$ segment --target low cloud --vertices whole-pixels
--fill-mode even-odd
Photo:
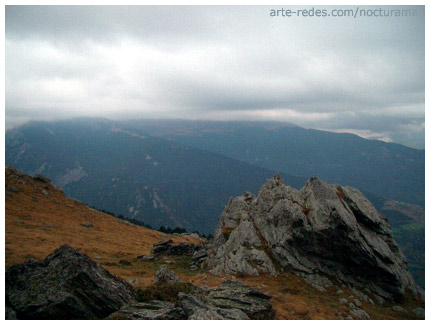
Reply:
[[[424,131],[424,7],[414,7],[420,15],[413,17],[350,18],[269,17],[270,7],[80,7],[6,6],[6,127],[10,128],[31,119],[58,119],[79,116],[101,116],[111,118],[165,118],[278,120],[292,122],[305,127],[332,130],[347,130],[366,137],[402,141]]]

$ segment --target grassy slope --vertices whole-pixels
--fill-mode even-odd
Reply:
[[[36,181],[27,176],[16,178],[6,172],[6,266],[24,262],[29,257],[43,259],[56,248],[65,243],[80,250],[95,260],[111,272],[127,280],[134,279],[138,281],[135,287],[140,288],[151,285],[155,273],[161,264],[167,263],[172,270],[177,273],[184,282],[191,282],[197,285],[216,286],[226,279],[232,279],[230,275],[215,276],[202,270],[193,271],[188,270],[188,257],[168,257],[152,262],[144,262],[135,258],[141,254],[148,254],[154,243],[170,238],[176,241],[197,241],[196,239],[177,236],[171,236],[130,224],[89,208],[83,204],[65,197],[61,191],[49,184]],[[338,319],[338,315],[348,315],[348,307],[339,303],[339,298],[349,298],[352,294],[349,288],[343,287],[344,294],[336,294],[336,289],[321,293],[307,284],[300,278],[289,273],[274,277],[263,275],[255,277],[247,276],[238,280],[273,296],[271,301],[276,311],[277,319]],[[363,307],[373,319],[413,319],[413,315],[394,312],[390,306],[382,307],[364,303]],[[407,297],[401,305],[408,309],[422,305]],[[87,221],[94,226],[89,228],[80,225]],[[119,264],[120,259],[130,261],[130,265]],[[10,191],[10,186],[14,187],[20,192]]]
[[[75,248],[79,249],[92,258],[100,257],[104,259],[109,257],[121,259],[149,253],[154,243],[171,238],[175,241],[184,241],[185,239],[179,236],[171,236],[145,228],[134,225],[92,209],[82,203],[65,197],[62,191],[49,184],[34,180],[26,175],[17,179],[6,174],[6,185],[14,187],[20,191],[16,192],[6,190],[6,266],[22,262],[29,257],[42,259],[61,245],[66,243]],[[93,227],[85,227],[80,224],[86,222],[92,223]],[[190,238],[189,241],[197,241]],[[48,193],[43,195],[42,191]]]

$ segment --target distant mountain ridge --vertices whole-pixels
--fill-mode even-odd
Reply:
[[[140,220],[154,227],[165,226],[177,226],[206,233],[212,232],[225,203],[231,195],[257,190],[261,183],[271,176],[274,172],[223,156],[148,135],[130,128],[126,129],[112,121],[100,119],[74,119],[74,120],[54,122],[33,122],[6,132],[6,162],[29,174],[41,173],[47,176],[70,196],[83,201],[92,206]],[[284,174],[283,176],[294,188],[303,183],[303,179]]]
[[[268,169],[306,178],[313,176],[317,176],[330,182],[348,185],[367,191],[385,198],[425,206],[425,151],[414,149],[398,144],[366,139],[352,134],[343,134],[303,128],[288,123],[233,121],[225,122],[211,121],[150,120],[124,121],[124,125],[186,145],[214,152]]]

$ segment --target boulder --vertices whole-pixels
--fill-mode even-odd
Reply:
[[[425,319],[425,309],[420,307],[418,307],[411,310],[411,311],[413,314],[421,319]]]
[[[391,307],[393,308],[392,309],[396,312],[403,313],[407,313],[407,310],[400,306],[396,305]]]
[[[188,283],[183,283],[182,289],[178,289],[176,285],[158,285],[158,287],[152,286],[149,291],[141,290],[137,299],[145,302],[131,304],[110,315],[107,319],[178,319],[201,320],[223,320],[228,319],[237,320],[260,319],[274,319],[275,313],[270,302],[270,296],[238,282],[227,281],[215,288],[200,288]],[[154,297],[163,297],[163,300],[169,300],[169,302],[164,301],[154,300]],[[161,293],[156,293],[159,288]]]
[[[197,251],[198,251],[204,247],[200,244],[197,244],[181,242],[182,243],[176,243],[171,240],[167,240],[158,243],[154,245],[151,252],[151,256],[157,257],[166,256],[191,256]]]
[[[316,274],[325,275],[353,285],[359,288],[365,288],[382,297],[390,299],[398,299],[408,291],[416,297],[422,297],[423,293],[415,283],[407,267],[407,262],[396,243],[386,219],[380,214],[361,192],[352,188],[329,184],[317,178],[310,178],[302,189],[298,191],[286,185],[278,174],[264,184],[255,198],[250,192],[236,198],[231,198],[222,213],[214,234],[214,238],[209,245],[209,256],[205,264],[213,274],[244,274],[257,275],[261,273],[276,274],[280,271],[288,270],[300,274]]]
[[[208,253],[206,249],[204,248],[200,250],[195,252],[192,257],[190,262],[189,265],[192,270],[195,269],[201,268],[203,264],[206,260],[208,256]]]
[[[155,275],[155,277],[153,281],[154,284],[163,284],[165,283],[170,284],[181,283],[181,281],[175,273],[170,270],[167,266],[168,265],[162,265],[158,270]]]
[[[370,319],[370,318],[369,314],[362,309],[358,308],[352,308],[349,313],[357,319],[366,320]]]
[[[154,261],[155,257],[152,255],[141,255],[136,258],[144,261]]]
[[[206,298],[202,296],[189,294],[179,293],[179,304],[187,316],[187,319],[192,320],[213,320],[236,319],[241,319],[239,320],[249,319],[247,315],[242,311],[238,309],[232,308],[218,308],[211,305],[206,302]]]
[[[137,303],[124,307],[107,317],[107,319],[119,320],[178,320],[187,319],[185,314],[181,308],[177,307],[174,303],[164,301],[152,300],[150,301]]]
[[[123,280],[108,272],[81,252],[64,244],[42,261],[31,259],[23,264],[15,265],[7,269],[5,282],[6,300],[15,312],[18,319],[97,319],[104,318],[135,298],[136,294],[131,286]]]
[[[225,281],[218,287],[209,291],[208,296],[208,302],[213,306],[220,308],[224,308],[228,307],[231,309],[238,309],[245,313],[250,319],[275,319],[275,313],[270,302],[271,296],[250,287],[239,282],[231,281]]]

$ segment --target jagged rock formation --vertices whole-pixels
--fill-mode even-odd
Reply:
[[[310,178],[302,189],[298,191],[286,185],[278,174],[264,184],[255,198],[250,192],[239,197],[230,199],[219,219],[207,262],[208,266],[213,274],[231,274],[242,273],[254,275],[261,273],[275,274],[279,271],[286,270],[309,274],[316,273],[323,274],[360,287],[364,287],[385,298],[396,299],[408,291],[419,297],[421,293],[406,266],[406,260],[396,244],[387,221],[373,206],[362,193],[355,189],[329,184],[316,178]]]
[[[201,320],[219,320],[230,319],[234,320],[257,319],[274,319],[275,313],[269,300],[271,297],[263,293],[238,282],[226,281],[218,287],[211,289],[204,289],[196,287],[189,293],[179,292],[176,299],[176,304],[169,302],[154,300],[130,305],[125,307],[109,316],[108,319],[178,319]]]
[[[63,245],[41,262],[30,258],[26,263],[13,266],[7,269],[5,285],[6,291],[6,302],[9,307],[9,317],[15,316],[19,319],[93,319],[104,318],[132,300],[136,297],[134,290],[128,283],[105,270],[98,264],[85,255],[67,245]]]

